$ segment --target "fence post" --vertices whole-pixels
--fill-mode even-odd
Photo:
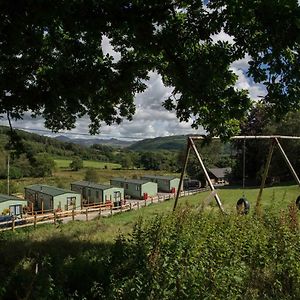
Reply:
[[[12,231],[16,230],[15,229],[15,218],[16,217],[12,216]]]
[[[113,213],[113,208],[111,203],[110,208],[110,212],[112,216]]]
[[[151,197],[151,204],[153,204],[153,197]]]
[[[101,216],[101,211],[102,213],[101,208],[101,207],[100,205],[99,212],[99,216]]]
[[[139,210],[140,207],[139,200],[137,203],[137,207]]]
[[[86,210],[86,221],[88,221],[88,207]]]
[[[130,201],[130,210],[132,210],[132,203]]]
[[[36,228],[37,222],[37,214],[35,211],[34,216],[34,228]]]
[[[146,207],[147,206],[146,199],[144,201],[144,206]]]
[[[72,221],[76,220],[75,219],[75,211],[73,207],[72,212]]]
[[[56,212],[54,210],[54,224],[56,224]]]

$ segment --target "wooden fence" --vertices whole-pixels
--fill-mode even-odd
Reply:
[[[175,194],[169,194],[167,195],[158,195],[154,197],[151,197],[145,200],[138,200],[140,201],[126,203],[122,202],[120,206],[116,206],[103,204],[90,205],[82,208],[78,207],[72,210],[66,211],[57,212],[53,211],[48,211],[42,214],[39,212],[35,212],[32,214],[28,214],[20,218],[16,218],[12,217],[12,219],[8,221],[0,223],[0,231],[11,230],[15,230],[15,228],[20,228],[25,227],[32,226],[36,227],[38,224],[51,223],[57,224],[65,220],[66,221],[75,220],[77,216],[81,216],[79,220],[89,220],[89,214],[95,213],[93,217],[100,216],[109,216],[117,213],[121,213],[127,211],[139,209],[143,207],[147,206],[153,203],[157,203],[167,201],[175,198]],[[209,188],[202,188],[195,190],[183,191],[180,193],[180,197],[191,195],[209,190]],[[84,216],[82,219],[82,214]]]

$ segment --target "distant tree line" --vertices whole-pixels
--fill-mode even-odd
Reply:
[[[124,148],[116,148],[105,145],[94,145],[87,147],[71,143],[67,143],[34,134],[21,131],[17,131],[17,135],[14,139],[16,144],[12,143],[8,136],[12,133],[5,127],[0,127],[0,178],[5,178],[7,174],[7,153],[10,152],[11,161],[10,166],[10,178],[18,178],[30,176],[41,177],[51,175],[55,166],[53,157],[61,157],[73,159],[69,169],[76,171],[83,167],[83,160],[98,160],[98,161],[119,163],[123,169],[130,169],[139,168],[147,170],[161,170],[169,172],[180,172],[184,161],[185,145],[181,151],[135,151]],[[203,158],[205,164],[208,168],[217,167],[232,167],[231,181],[237,183],[241,183],[243,171],[243,140],[228,141],[226,144],[218,140],[198,141],[196,144]],[[241,135],[300,135],[300,112],[298,111],[289,114],[280,122],[266,118],[266,111],[264,105],[257,105],[251,112],[241,125]],[[256,185],[260,182],[263,172],[269,147],[270,140],[246,140],[246,159],[245,169],[246,177],[246,184]],[[293,179],[278,149],[274,151],[268,178],[268,182],[279,181],[285,181]],[[286,153],[296,170],[300,170],[300,141],[292,140],[280,141]],[[192,150],[191,152],[186,172],[191,178],[204,181],[204,176],[196,157]]]
[[[232,167],[231,179],[231,183],[242,184],[243,168],[244,140],[232,140],[224,144],[219,141],[214,140],[209,143],[201,142],[197,142],[196,144],[207,168],[218,167]],[[288,114],[283,120],[279,122],[275,119],[270,120],[266,118],[267,111],[263,105],[257,105],[251,112],[245,121],[241,124],[241,135],[281,135],[300,136],[300,111],[296,111]],[[245,140],[245,177],[246,185],[257,185],[260,183],[265,166],[270,144],[270,140],[265,140],[258,139],[254,140]],[[267,179],[267,183],[290,181],[294,179],[279,150],[275,147]],[[297,173],[300,168],[300,140],[280,140],[281,145]],[[186,172],[192,178],[204,181],[204,174],[196,157],[191,150]],[[184,156],[184,152],[180,152],[178,156],[178,164],[182,166]]]

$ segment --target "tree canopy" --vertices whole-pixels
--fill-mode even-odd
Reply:
[[[107,124],[120,123],[123,118],[131,119],[135,111],[134,95],[145,90],[149,71],[156,70],[162,77],[164,84],[174,88],[171,96],[163,105],[170,110],[175,110],[180,121],[185,121],[192,117],[194,127],[201,125],[213,135],[230,136],[238,130],[240,121],[252,105],[248,92],[234,87],[238,77],[231,69],[231,63],[247,56],[249,60],[248,74],[254,82],[263,84],[268,94],[261,100],[268,108],[269,112],[279,117],[289,111],[300,107],[300,58],[299,53],[300,31],[300,10],[297,0],[212,0],[205,4],[198,0],[146,0],[142,1],[106,0],[76,0],[72,1],[56,0],[35,1],[29,0],[0,1],[0,16],[2,21],[0,25],[0,112],[17,119],[26,111],[45,117],[45,126],[55,131],[74,128],[77,117],[88,115],[90,119],[90,133],[97,133],[103,122]],[[116,59],[103,51],[102,43],[103,37],[108,37],[115,51],[119,53],[120,58]],[[234,42],[214,41],[212,36],[222,32],[228,34]]]

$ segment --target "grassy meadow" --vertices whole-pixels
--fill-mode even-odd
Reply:
[[[121,165],[116,163],[103,162],[90,160],[84,160],[83,163],[83,167],[86,168],[106,169],[117,169],[121,167]],[[58,168],[70,169],[70,164],[72,161],[71,159],[67,159],[55,158],[54,160],[57,167]]]
[[[64,167],[69,164],[67,162],[70,160],[62,159],[55,159],[58,163],[54,172],[53,171],[53,176],[47,177],[26,177],[18,179],[10,179],[11,187],[14,192],[23,193],[26,186],[34,184],[46,184],[68,189],[70,188],[70,183],[74,181],[84,180],[85,174],[89,166],[93,165],[98,175],[99,179],[99,183],[104,184],[109,184],[111,178],[118,177],[137,178],[147,173],[155,174],[160,175],[169,175],[162,171],[148,171],[141,169],[120,169],[118,164],[95,161],[84,161],[84,168],[77,171],[73,171],[68,167]],[[4,180],[0,180],[0,184],[6,187],[6,179],[2,179]],[[106,164],[107,168],[104,168]]]
[[[139,219],[147,220],[151,220],[159,216],[171,214],[174,206],[174,198],[164,202],[155,203],[137,210],[129,211],[125,213],[121,213],[110,217],[105,217],[87,222],[77,221],[59,226],[59,234],[56,226],[50,225],[41,225],[35,230],[32,229],[18,230],[18,235],[20,236],[29,234],[31,239],[46,240],[53,236],[61,235],[69,238],[76,234],[78,238],[82,236],[94,241],[113,242],[116,237],[120,234],[127,235],[132,232],[133,227]],[[296,198],[300,195],[300,188],[294,184],[289,186],[282,186],[265,188],[262,197],[262,203],[263,211],[271,211],[279,216],[281,212],[287,210],[290,205],[295,203]],[[258,192],[257,188],[243,190],[239,188],[225,188],[217,190],[220,197],[226,213],[236,216],[236,201],[244,194],[250,203],[251,207],[250,211],[250,215],[254,215],[254,209]],[[204,211],[208,213],[212,213],[219,214],[219,209],[214,198],[209,197],[210,192],[208,191],[193,195],[179,198],[178,207],[179,210],[189,207],[196,211]]]

